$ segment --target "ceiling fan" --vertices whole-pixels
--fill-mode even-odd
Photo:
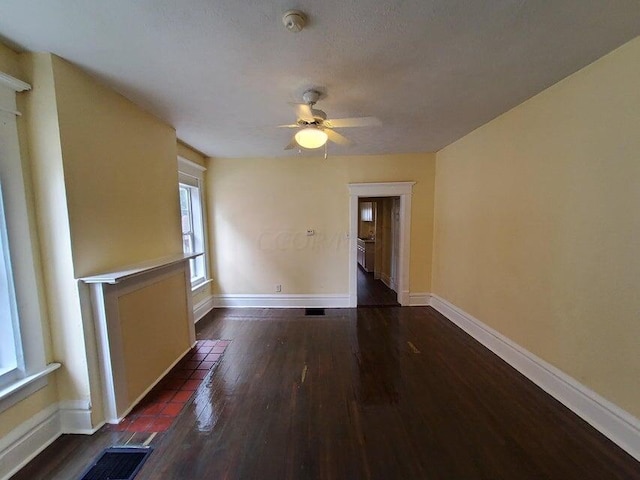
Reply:
[[[326,113],[321,110],[313,108],[321,96],[320,92],[312,89],[303,93],[303,103],[295,104],[297,116],[296,124],[280,125],[281,128],[294,128],[298,129],[285,150],[301,147],[307,149],[313,149],[325,146],[325,159],[326,157],[326,145],[328,140],[340,145],[350,145],[351,141],[332,129],[337,128],[343,128],[377,126],[381,125],[380,120],[375,117],[364,117],[333,119],[327,119]]]

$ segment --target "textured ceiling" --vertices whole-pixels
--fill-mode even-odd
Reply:
[[[0,5],[0,36],[15,48],[36,51],[50,51],[82,67],[147,110],[175,126],[179,138],[210,156],[231,157],[295,155],[296,151],[283,152],[292,132],[274,126],[295,121],[294,109],[287,102],[300,101],[304,89],[319,86],[327,95],[317,105],[331,117],[376,116],[384,123],[379,127],[338,130],[356,142],[352,147],[329,147],[334,154],[366,154],[435,151],[640,34],[640,1],[634,0],[389,0],[223,0],[1,0]],[[291,8],[299,8],[309,15],[309,24],[301,33],[292,34],[282,26],[282,13]]]

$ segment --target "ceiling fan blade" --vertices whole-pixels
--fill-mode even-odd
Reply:
[[[345,146],[350,145],[353,143],[345,137],[338,133],[334,131],[327,128],[325,128],[324,131],[327,135],[329,140],[340,145],[344,145]]]
[[[297,128],[300,126],[297,124],[290,124],[286,125],[278,125],[277,128]]]
[[[291,140],[289,144],[283,149],[286,150],[290,150],[295,148],[299,148],[299,146],[295,139],[295,135]]]
[[[326,119],[323,124],[331,128],[341,128],[356,127],[379,126],[383,123],[377,118],[375,117],[354,117],[356,118]]]
[[[305,104],[294,104],[296,110],[297,118],[304,121],[304,122],[311,123],[315,121],[312,110],[309,105]]]

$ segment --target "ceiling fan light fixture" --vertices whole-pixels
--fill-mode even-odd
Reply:
[[[298,131],[295,135],[295,140],[301,147],[309,149],[313,149],[322,147],[327,142],[328,136],[324,131],[318,128],[314,127],[308,127]]]

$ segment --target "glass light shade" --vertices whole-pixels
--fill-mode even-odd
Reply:
[[[326,143],[328,138],[327,134],[323,131],[317,128],[313,127],[310,127],[302,129],[295,134],[295,140],[301,147],[311,149],[318,148],[322,146]]]

